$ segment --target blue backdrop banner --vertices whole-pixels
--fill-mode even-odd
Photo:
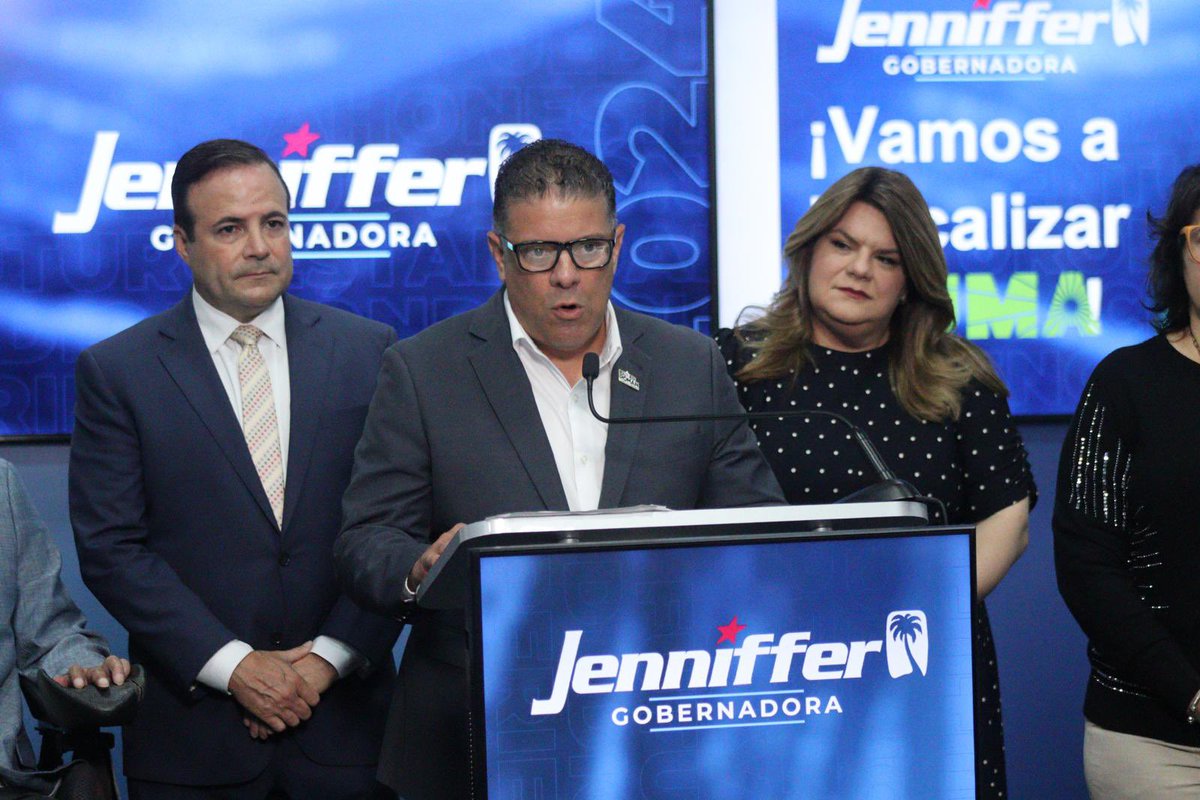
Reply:
[[[485,244],[495,170],[503,156],[538,136],[568,138],[594,151],[611,167],[618,187],[618,216],[629,227],[613,297],[618,304],[706,330],[709,316],[707,62],[708,12],[701,0],[665,4],[620,0],[482,0],[306,4],[221,0],[203,5],[164,0],[90,6],[51,0],[32,0],[7,9],[0,44],[0,435],[69,432],[72,422],[74,361],[81,349],[179,301],[190,287],[190,273],[172,250],[170,180],[176,159],[194,144],[213,137],[247,138],[277,159],[293,197],[290,222],[296,268],[293,292],[382,320],[405,336],[483,301],[499,284]]]
[[[988,350],[1013,391],[1012,408],[1018,414],[1070,414],[1092,367],[1105,353],[1151,334],[1143,304],[1148,211],[1162,214],[1173,177],[1200,154],[1190,118],[1200,93],[1187,70],[1200,46],[1195,3],[1184,0],[845,0],[826,3],[778,0],[782,223],[785,236],[817,195],[845,173],[861,165],[883,165],[908,173],[927,197],[946,250],[960,333]]]

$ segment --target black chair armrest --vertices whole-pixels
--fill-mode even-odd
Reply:
[[[43,670],[39,670],[35,679],[20,675],[21,688],[32,714],[36,718],[67,730],[123,725],[133,720],[144,692],[145,678],[142,666],[135,664],[125,682],[121,686],[112,685],[104,689],[91,685],[79,689],[61,686]]]

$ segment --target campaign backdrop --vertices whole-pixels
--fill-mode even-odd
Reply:
[[[1200,159],[1192,118],[1200,98],[1200,88],[1189,72],[1200,46],[1195,3],[1190,0],[842,0],[833,2],[778,0],[781,221],[784,237],[817,196],[835,180],[860,165],[882,165],[908,173],[927,198],[945,246],[960,333],[990,353],[1012,390],[1012,409],[1019,414],[1070,414],[1093,367],[1106,352],[1151,336],[1145,309],[1145,260],[1150,248],[1145,215],[1163,213],[1172,180],[1184,166]]]
[[[565,137],[597,153],[615,174],[619,218],[628,228],[612,299],[617,304],[707,331],[710,283],[707,95],[708,9],[702,0],[650,3],[633,0],[491,0],[319,3],[152,0],[100,5],[47,0],[7,4],[0,32],[0,436],[66,433],[72,428],[73,365],[80,350],[180,301],[190,285],[190,273],[172,250],[170,180],[176,158],[202,139],[232,137],[252,140],[278,161],[293,198],[290,221],[296,268],[293,292],[392,324],[402,337],[482,302],[499,284],[485,244],[495,170],[503,157],[537,137]]]
[[[961,532],[560,554],[482,556],[479,567],[487,796],[515,800],[542,798],[804,798],[808,800],[966,799],[975,797],[971,643],[972,572],[969,535]]]

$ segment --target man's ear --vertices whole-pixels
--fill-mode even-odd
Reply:
[[[507,251],[501,242],[498,234],[494,231],[489,231],[487,235],[488,247],[496,266],[500,280],[504,282],[506,278],[505,271],[506,269],[504,256]]]
[[[176,224],[173,229],[174,248],[181,259],[190,266],[190,254],[188,248],[190,243],[185,233],[180,225]]]
[[[611,263],[611,267],[614,274],[617,268],[625,230],[624,224],[617,224],[614,234],[614,244]]]

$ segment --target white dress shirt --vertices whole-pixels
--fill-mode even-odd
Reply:
[[[264,332],[257,345],[270,375],[280,437],[281,453],[286,484],[290,423],[290,406],[291,396],[283,298],[279,298],[249,324]],[[242,403],[238,367],[241,346],[229,337],[242,323],[212,306],[193,289],[192,300],[200,330],[239,424],[242,417]],[[235,639],[223,646],[204,664],[197,677],[197,682],[227,693],[229,680],[236,667],[253,649],[249,644]],[[363,658],[353,649],[336,638],[319,636],[314,639],[311,652],[323,658],[333,666],[340,677],[350,673],[362,665]]]
[[[528,335],[514,313],[506,293],[503,299],[514,347],[529,379],[544,429],[548,437],[570,510],[585,511],[598,509],[605,464],[605,450],[608,426],[595,418],[589,411],[585,379],[571,386],[561,371],[538,347]],[[600,371],[593,384],[593,397],[596,409],[604,417],[610,416],[612,367],[623,351],[615,312],[610,300],[606,313],[606,340],[599,355]]]

